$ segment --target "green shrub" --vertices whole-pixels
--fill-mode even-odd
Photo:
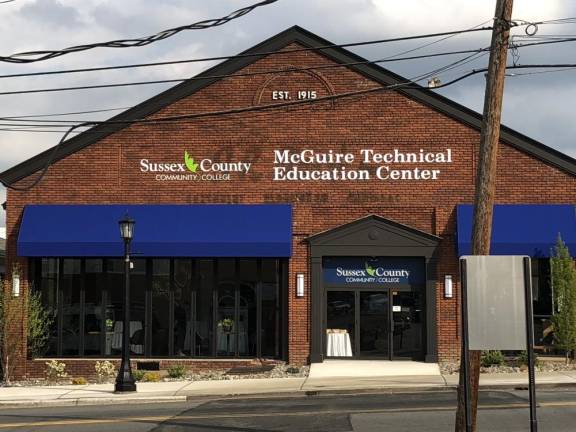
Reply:
[[[21,333],[13,330],[21,327],[17,325],[22,322],[21,308],[24,306],[22,302],[25,296],[13,297],[10,292],[10,287],[4,286],[4,282],[0,282],[0,374],[4,382],[10,383],[13,378],[14,371],[19,362]]]
[[[31,288],[27,301],[27,340],[28,354],[33,358],[44,356],[48,347],[48,342],[50,334],[50,329],[54,320],[53,314],[42,305],[41,293]]]
[[[88,384],[87,380],[85,378],[81,377],[75,377],[77,378],[72,378],[71,383],[74,385],[84,385]]]
[[[159,382],[161,379],[161,377],[159,373],[157,372],[146,372],[143,377],[142,380],[142,381],[147,382]]]
[[[554,329],[554,339],[556,347],[565,350],[566,362],[568,364],[570,360],[570,353],[576,352],[576,269],[572,258],[568,249],[559,234],[556,245],[554,256],[551,257],[551,277],[553,288],[554,310],[552,321]]]
[[[133,376],[136,381],[142,381],[146,372],[147,371],[139,370],[133,370],[132,373]]]
[[[503,364],[505,359],[501,351],[495,350],[488,351],[483,351],[481,357],[481,367],[499,366]]]
[[[516,359],[518,366],[528,365],[528,352],[526,351],[521,351]],[[539,362],[539,359],[535,353],[534,355],[534,366],[538,366]]]
[[[171,378],[181,378],[185,376],[187,372],[187,368],[183,365],[173,365],[168,367],[167,372],[168,376]]]

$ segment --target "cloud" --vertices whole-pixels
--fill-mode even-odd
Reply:
[[[67,29],[77,27],[83,24],[78,11],[73,7],[64,5],[59,0],[38,0],[23,5],[19,10],[19,14],[22,20],[41,28],[48,29],[58,28],[59,29]]]

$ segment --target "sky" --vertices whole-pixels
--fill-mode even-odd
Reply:
[[[334,43],[344,43],[464,29],[492,22],[496,1],[444,0],[281,0],[222,26],[206,30],[188,31],[145,47],[120,49],[97,49],[26,65],[0,63],[0,75],[64,69],[174,60],[236,54],[294,25],[299,25]],[[57,49],[76,45],[145,36],[167,29],[225,15],[258,0],[16,0],[0,5],[0,55],[43,49]],[[576,124],[572,105],[576,97],[576,69],[561,72],[510,76],[506,79],[502,123],[571,156],[576,158]],[[25,95],[0,96],[0,117],[131,107],[170,87],[170,84],[158,85]],[[193,63],[181,65],[51,76],[0,79],[0,92],[26,89],[191,77],[215,63]],[[421,47],[411,55],[487,47],[490,43],[490,31],[457,36],[441,41],[433,39],[350,48],[356,53],[373,60]],[[0,132],[0,172],[56,144],[61,135],[57,133]],[[576,2],[555,0],[515,0],[513,19],[535,22],[576,16]],[[520,49],[517,64],[576,62],[573,42]],[[485,81],[482,74],[437,91],[474,110],[482,111]],[[461,58],[456,56],[385,64],[387,68],[406,77],[417,76]],[[486,56],[437,76],[445,82],[473,69],[486,66],[488,60]],[[576,35],[576,24],[540,25],[536,35]],[[104,119],[121,111],[73,117],[77,119]],[[0,209],[0,227],[5,226],[5,214]],[[515,28],[513,35],[524,35],[524,28]],[[0,188],[0,203],[5,201],[5,190]],[[434,41],[438,42],[428,47],[421,46]]]

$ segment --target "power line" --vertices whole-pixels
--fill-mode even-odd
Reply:
[[[216,79],[221,79],[262,75],[300,72],[314,70],[319,70],[353,66],[371,64],[411,60],[443,56],[470,53],[479,53],[484,51],[488,48],[481,48],[483,49],[457,51],[445,53],[440,53],[391,59],[369,60],[354,62],[313,66],[300,68],[286,68],[263,71],[249,72],[219,75],[212,75],[198,76],[187,78],[141,81],[110,84],[101,84],[82,86],[63,87],[0,92],[0,96],[6,95],[27,94],[52,92],[85,90],[94,89],[124,87],[129,86],[152,85],[170,83],[178,83],[188,81],[198,81]]]
[[[14,116],[0,116],[0,118],[5,119],[23,119],[27,118],[48,117],[55,117],[69,115],[78,115],[95,113],[126,110],[132,107],[120,107],[118,108],[112,108],[93,110],[83,111],[69,112],[61,113],[39,114],[32,115]]]
[[[534,75],[550,73],[554,73],[563,72],[571,70],[575,70],[576,66],[574,67],[570,67],[561,69],[551,70],[535,71],[533,72],[517,73],[508,74],[505,76],[510,77],[517,77],[521,76]]]
[[[407,81],[389,86],[374,88],[357,92],[351,92],[327,96],[313,100],[292,101],[284,103],[242,108],[224,111],[219,111],[153,119],[119,120],[105,120],[99,121],[87,120],[77,124],[63,120],[34,120],[36,124],[12,123],[0,123],[0,126],[13,126],[22,128],[27,127],[38,127],[65,128],[73,126],[91,126],[103,124],[107,124],[154,123],[161,123],[195,118],[238,113],[249,111],[259,111],[288,106],[319,102],[330,99],[337,99],[381,90],[398,89],[403,88],[423,90],[427,88],[421,86],[413,87],[408,86],[424,79],[447,71],[457,65],[461,65],[479,58],[475,58],[465,58],[446,66],[415,77]],[[559,72],[569,70],[576,69],[576,64],[568,63],[566,64],[545,64],[513,65],[505,67],[507,70],[522,69],[540,69],[544,68],[551,69],[561,68],[556,71],[546,71],[526,73],[510,75],[508,76],[518,76],[550,72]],[[486,72],[487,68],[481,68],[472,70],[454,79],[433,88],[435,90],[454,84],[467,78],[480,73]],[[60,124],[44,124],[44,122],[58,123]],[[29,130],[29,132],[36,132],[36,130]],[[1,121],[9,118],[0,118]],[[51,132],[60,132],[53,129]]]
[[[330,44],[318,47],[297,48],[288,50],[267,52],[247,53],[225,56],[219,56],[159,62],[140,63],[134,64],[74,69],[11,74],[0,75],[0,79],[8,78],[51,75],[90,72],[158,66],[190,63],[227,60],[237,58],[256,57],[274,55],[282,55],[296,52],[313,51],[335,48],[355,47],[368,45],[402,41],[443,36],[447,37],[398,54],[399,55],[415,51],[442,41],[448,39],[453,36],[465,33],[491,30],[493,27],[480,27],[492,20],[489,20],[469,29],[446,32],[427,34],[405,37],[338,44]],[[527,26],[533,24],[527,21],[519,20]],[[552,23],[551,21],[543,21],[536,24],[545,24]],[[564,18],[556,21],[565,20],[569,20],[574,18]],[[517,37],[525,37],[523,36],[514,36]]]
[[[188,78],[170,79],[95,85],[51,88],[24,90],[20,90],[5,92],[0,92],[0,96],[7,95],[28,94],[67,91],[72,91],[146,85],[152,85],[172,83],[178,83],[187,81],[217,79],[221,79],[233,77],[240,77],[269,74],[270,73],[284,73],[335,68],[369,64],[374,64],[421,59],[459,54],[487,52],[487,48],[472,50],[465,50],[416,56],[400,57],[392,56],[377,60],[371,60],[339,64],[314,66],[305,68],[289,68],[266,71],[218,75],[197,76]],[[576,37],[554,41],[537,42],[524,44],[515,44],[511,46],[514,48],[518,48],[541,45],[552,43],[569,42],[576,41]],[[143,67],[153,65],[168,64],[194,61],[196,60],[182,60],[182,61],[120,66],[114,66],[106,68],[94,68],[91,70],[105,70],[113,68]],[[46,72],[19,75],[19,76],[29,76],[39,74],[66,73],[84,71],[79,69],[74,70]],[[357,42],[353,44],[380,43],[384,41]],[[18,75],[9,75],[0,76],[0,78],[4,78],[18,76]],[[285,53],[290,51],[278,51],[274,53]],[[344,44],[336,46],[347,46],[350,44]],[[313,48],[316,49],[324,49],[325,47]],[[461,34],[453,32],[449,34]]]
[[[296,48],[279,51],[268,51],[253,53],[243,53],[234,55],[206,57],[201,58],[159,62],[155,62],[99,67],[36,72],[0,75],[0,79],[7,78],[52,75],[89,72],[114,70],[169,65],[202,62],[219,61],[233,59],[248,58],[288,54],[312,51],[320,51],[335,48],[346,48],[396,42],[446,36],[458,35],[466,33],[491,30],[491,27],[482,27],[463,30],[417,35],[404,37],[383,39],[339,44],[331,44],[315,47]]]
[[[420,50],[442,42],[458,35],[458,33],[454,33],[443,37],[437,40],[391,55],[379,60],[383,62],[390,59],[397,59],[394,61],[400,61],[415,58],[398,58],[399,56]],[[38,118],[39,117],[52,117],[70,115],[74,115],[90,113],[103,112],[127,109],[131,107],[126,107],[124,108],[116,108],[66,113],[29,115],[23,116],[0,116],[1,118],[8,119]],[[470,51],[465,51],[449,53],[444,53],[432,54],[431,57],[434,56],[448,55],[462,53],[473,52],[476,50],[468,50]],[[26,131],[40,132],[39,130],[21,129],[1,129],[5,131],[11,131],[15,130]],[[492,20],[487,20],[471,28],[472,29],[476,29],[490,22]],[[361,62],[357,62],[354,64],[363,64],[370,63],[370,61],[365,61]],[[158,64],[170,64],[175,62],[162,62]],[[36,75],[33,73],[31,74],[20,74],[23,76]],[[9,126],[12,124],[0,124],[0,126]],[[41,131],[44,132],[58,132],[51,129],[51,131]],[[139,65],[131,65],[134,66],[144,66],[141,64]],[[0,76],[0,78],[4,78],[8,76]],[[335,65],[335,67],[340,67],[340,65]],[[72,72],[70,71],[62,71],[65,72]],[[188,60],[182,60],[185,62]],[[39,124],[37,127],[41,127]]]
[[[264,0],[260,2],[237,10],[223,17],[201,21],[191,24],[162,31],[153,35],[134,39],[123,39],[111,41],[75,46],[59,50],[48,50],[32,51],[13,54],[9,56],[0,56],[0,61],[12,63],[29,63],[41,61],[57,57],[75,52],[85,51],[95,48],[124,48],[145,46],[161,40],[169,38],[183,31],[192,30],[202,30],[223,25],[231,21],[239,18],[247,14],[260,7],[268,5],[276,2],[279,0]],[[22,57],[35,57],[33,58],[20,58]]]

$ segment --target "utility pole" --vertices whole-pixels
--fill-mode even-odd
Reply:
[[[497,0],[493,29],[483,112],[483,117],[475,189],[475,199],[472,242],[472,255],[489,255],[492,226],[493,207],[495,196],[495,192],[502,103],[513,4],[513,0]],[[480,362],[481,351],[470,351],[469,356],[469,363],[470,379],[469,386],[471,411],[467,420],[464,401],[464,374],[461,366],[458,393],[458,403],[455,428],[455,432],[476,432]],[[461,362],[465,360],[464,352],[461,352]]]

